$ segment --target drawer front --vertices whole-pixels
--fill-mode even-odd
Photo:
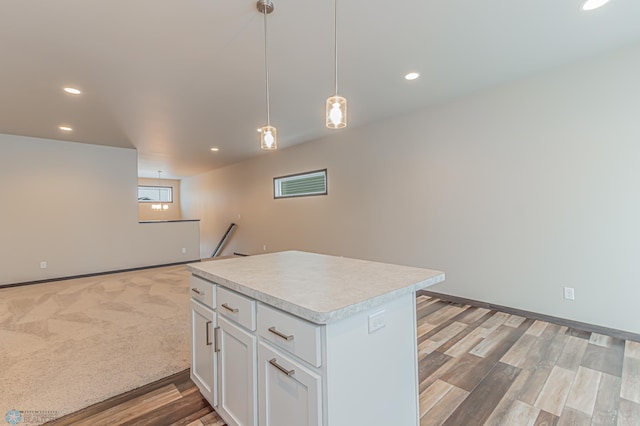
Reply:
[[[216,303],[216,293],[215,289],[216,285],[199,277],[192,275],[190,278],[190,291],[189,291],[191,298],[198,301],[211,308],[211,309],[215,309]]]
[[[289,314],[262,304],[258,304],[258,333],[263,339],[288,352],[293,354],[315,366],[320,368],[321,362],[321,325],[314,324]]]
[[[218,286],[217,293],[217,312],[221,315],[252,331],[256,331],[256,302],[249,298],[224,288]]]

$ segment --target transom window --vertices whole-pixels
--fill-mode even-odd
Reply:
[[[327,195],[327,169],[302,173],[274,178],[274,198],[283,198],[307,196],[320,195]]]
[[[172,197],[172,187],[156,186],[144,186],[140,185],[138,188],[138,202],[145,203],[151,203],[164,202],[169,203],[173,202]]]

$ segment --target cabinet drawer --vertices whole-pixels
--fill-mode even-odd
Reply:
[[[190,276],[190,296],[194,299],[213,309],[215,309],[216,304],[215,289],[216,286],[212,283],[194,275]]]
[[[258,304],[258,334],[265,340],[297,356],[318,368],[321,364],[321,344],[320,331],[322,326],[311,323],[299,318],[262,304]]]
[[[256,331],[256,301],[224,288],[218,286],[217,293],[217,312],[221,315],[234,321],[240,325],[252,331]]]

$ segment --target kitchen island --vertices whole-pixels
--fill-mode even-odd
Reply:
[[[206,398],[229,425],[299,426],[304,425],[417,425],[419,420],[415,292],[444,280],[444,272],[294,251],[191,264],[191,323],[193,347],[192,378]]]

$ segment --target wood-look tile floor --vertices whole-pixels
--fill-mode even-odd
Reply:
[[[225,424],[202,396],[198,389],[189,377],[189,369],[169,377],[99,403],[46,424],[53,426],[113,426],[117,425],[156,426],[164,425],[181,426],[221,426]]]
[[[577,330],[545,322],[480,308],[446,302],[426,296],[418,296],[417,303],[421,426],[432,425],[506,425],[510,426],[525,425],[640,425],[640,343]]]
[[[531,425],[601,425],[640,426],[640,343],[582,331],[486,309],[451,303],[426,296],[418,296],[417,301],[420,400],[421,426],[432,425],[468,426],[473,425],[503,425],[508,426]],[[188,371],[94,406],[51,423],[57,425],[225,425],[200,395],[195,386],[188,378]]]

